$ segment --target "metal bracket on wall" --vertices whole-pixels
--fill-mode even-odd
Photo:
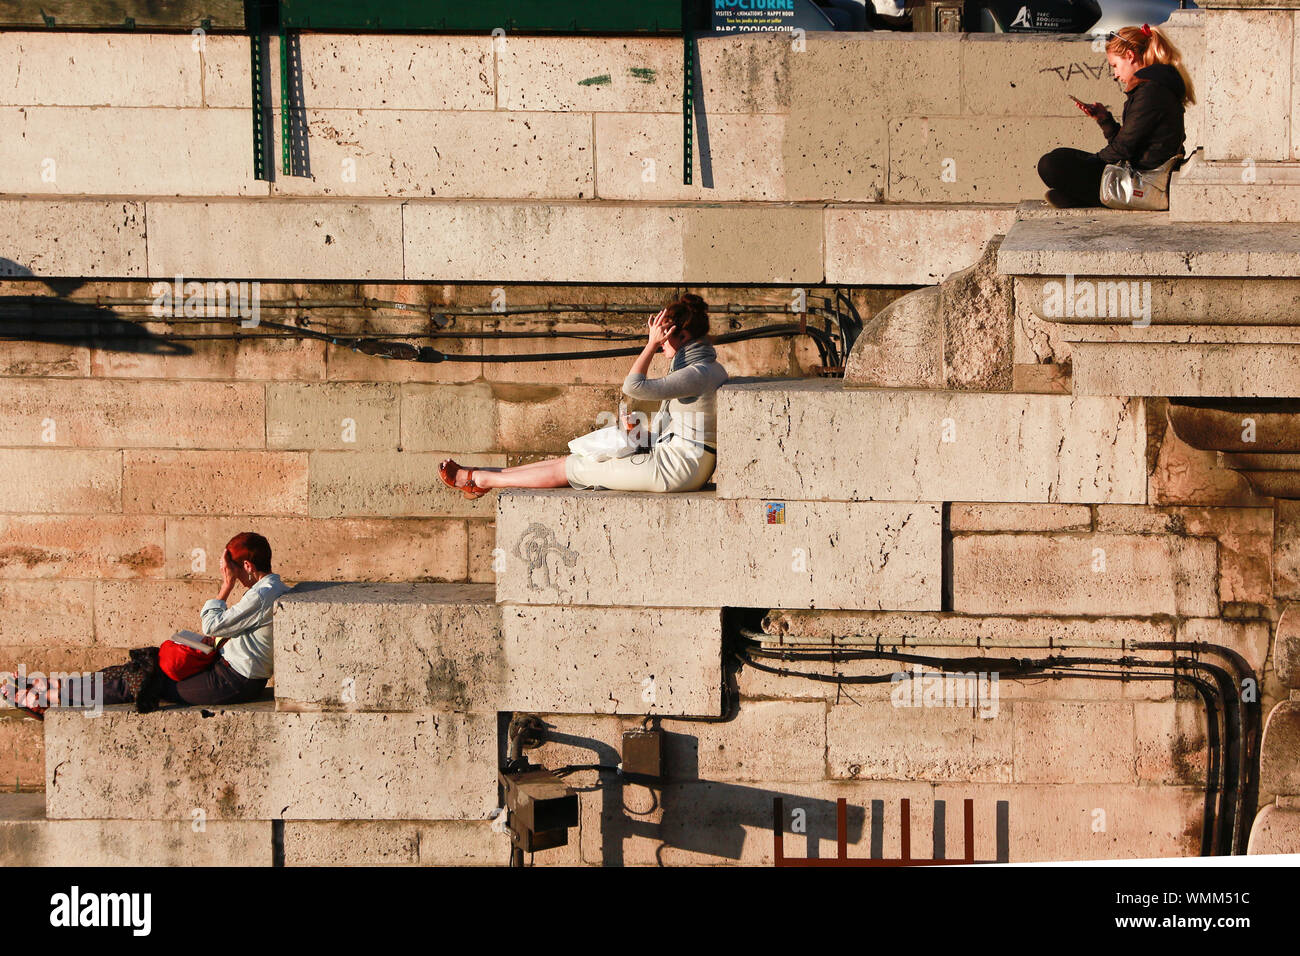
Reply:
[[[694,37],[684,17],[683,28],[683,65],[684,69],[683,98],[683,155],[684,185],[691,185],[693,180],[693,65]]]
[[[249,2],[246,8],[246,23],[249,34],[251,65],[251,97],[253,126],[252,130],[254,177],[259,180],[269,180],[266,165],[265,119],[264,48],[263,28],[260,2]]]

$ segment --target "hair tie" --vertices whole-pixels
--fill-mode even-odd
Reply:
[[[1144,23],[1141,29],[1143,34],[1148,37],[1150,37],[1152,33],[1150,26],[1148,24]]]

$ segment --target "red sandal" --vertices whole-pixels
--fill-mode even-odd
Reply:
[[[457,484],[455,478],[464,469],[451,459],[447,459],[439,465],[439,475],[444,484],[453,489],[461,491],[468,499],[476,499],[486,494],[490,489],[480,487],[470,479],[464,484]]]

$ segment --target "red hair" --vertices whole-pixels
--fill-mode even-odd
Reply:
[[[270,573],[272,552],[269,543],[265,537],[253,532],[243,532],[235,536],[228,542],[226,549],[230,554],[233,561],[237,564],[241,564],[246,560],[250,561],[257,570]]]
[[[1136,61],[1144,68],[1157,63],[1173,66],[1180,74],[1185,85],[1184,106],[1195,103],[1193,84],[1182,62],[1181,54],[1171,41],[1157,28],[1144,24],[1140,27],[1124,27],[1112,34],[1106,46],[1106,53],[1122,57],[1125,52],[1132,52]]]

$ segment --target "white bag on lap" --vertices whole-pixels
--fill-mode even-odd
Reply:
[[[579,454],[597,461],[627,457],[638,452],[638,447],[631,433],[617,425],[611,425],[571,440],[567,445],[573,454]]]

